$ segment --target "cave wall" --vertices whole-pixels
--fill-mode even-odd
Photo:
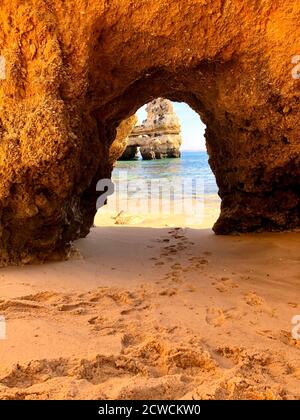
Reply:
[[[0,53],[6,60],[6,80],[0,80],[0,243],[2,264],[31,262],[64,257],[68,252],[71,241],[88,233],[96,210],[96,182],[111,175],[110,147],[121,121],[131,116],[142,105],[157,97],[186,102],[199,113],[207,128],[206,138],[211,167],[215,173],[222,200],[222,212],[215,226],[216,233],[292,229],[300,226],[299,184],[300,174],[299,153],[300,81],[292,77],[292,57],[300,52],[300,5],[298,1],[210,0],[138,0],[46,0],[2,0],[0,15]]]
[[[136,114],[135,114],[130,117],[122,121],[117,130],[116,136],[110,148],[109,155],[109,164],[112,168],[118,160],[123,158],[121,157],[128,152],[129,155],[134,155],[133,158],[137,155],[137,147],[133,148],[133,153],[131,147],[130,151],[127,150],[129,137],[138,121]]]

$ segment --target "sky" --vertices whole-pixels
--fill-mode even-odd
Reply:
[[[205,126],[202,122],[198,114],[191,109],[187,104],[183,103],[173,102],[174,110],[178,116],[180,120],[182,128],[182,132],[183,142],[181,150],[192,151],[206,151],[205,140],[204,136],[205,130]],[[147,115],[144,105],[138,112],[138,117],[141,123],[146,117]]]

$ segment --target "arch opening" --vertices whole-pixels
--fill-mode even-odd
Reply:
[[[126,133],[121,129],[110,149],[115,161],[119,154],[119,159],[115,162],[112,177],[115,187],[114,196],[108,196],[106,205],[98,210],[95,219],[95,226],[121,225],[151,227],[183,227],[212,228],[220,213],[220,201],[215,177],[209,165],[205,139],[205,127],[198,114],[185,103],[173,102],[159,98],[140,108],[133,119],[134,127],[130,127],[131,132]]]

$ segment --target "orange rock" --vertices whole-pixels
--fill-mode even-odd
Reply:
[[[300,87],[295,56],[300,54],[300,4],[295,0],[254,2],[250,0],[165,0],[149,1],[115,0],[68,1],[2,0],[0,15],[0,53],[6,61],[6,80],[0,80],[0,246],[3,263],[40,260],[65,255],[71,241],[88,233],[96,210],[96,184],[99,179],[110,177],[112,168],[108,153],[120,122],[133,114],[139,107],[157,97],[186,102],[199,113],[207,128],[206,137],[211,166],[216,176],[222,200],[222,213],[214,228],[217,233],[229,233],[236,231],[280,230],[300,227],[299,181],[300,177],[299,99]],[[43,206],[34,204],[43,195]]]

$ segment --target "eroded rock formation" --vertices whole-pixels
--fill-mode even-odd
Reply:
[[[222,200],[222,211],[214,230],[218,233],[299,228],[300,154],[299,124],[300,114],[300,80],[291,76],[297,72],[291,58],[300,52],[300,6],[298,0],[267,0],[260,2],[249,0],[158,0],[154,1],[110,0],[47,0],[2,0],[0,18],[0,54],[6,59],[6,80],[0,80],[0,245],[2,263],[27,262],[65,255],[71,241],[88,233],[96,210],[95,205],[98,194],[95,187],[98,180],[111,176],[110,146],[116,136],[116,128],[142,105],[158,97],[187,102],[201,117],[207,128],[206,137],[211,166],[216,176]]]
[[[109,163],[112,167],[118,159],[124,154],[128,146],[129,138],[138,120],[136,114],[127,119],[121,122],[117,130],[117,134],[115,139],[110,148]]]
[[[149,103],[146,108],[147,114],[147,118],[141,125],[137,125],[133,130],[131,134],[128,138],[127,147],[122,156],[121,155],[121,160],[130,160],[135,158],[139,147],[142,156],[144,160],[160,159],[167,158],[180,158],[180,148],[182,143],[180,122],[173,108],[171,101],[162,98],[158,98]]]

